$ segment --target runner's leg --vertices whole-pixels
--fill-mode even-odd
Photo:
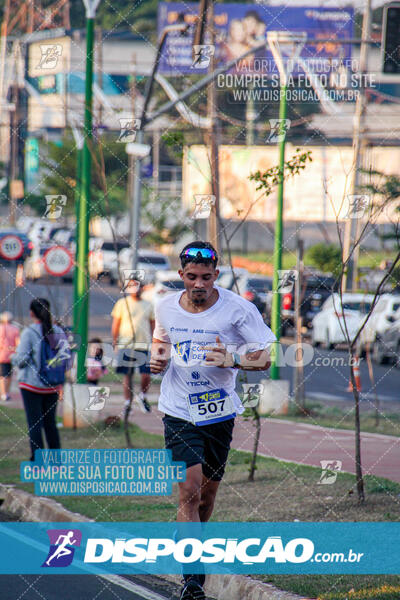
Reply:
[[[186,472],[186,482],[179,482],[179,504],[177,517],[177,521],[182,522],[196,522],[200,521],[199,509],[201,500],[201,487],[203,478],[202,469],[202,464],[200,463],[188,468]]]
[[[133,370],[131,369],[130,368],[128,373],[124,374],[123,379],[123,391],[125,402],[126,403],[130,402],[132,401],[133,393]]]
[[[199,516],[201,522],[207,522],[210,518],[214,508],[215,500],[220,481],[214,481],[208,478],[203,475],[201,487],[201,498],[199,508]]]

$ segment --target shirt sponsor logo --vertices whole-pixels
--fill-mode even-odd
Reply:
[[[180,332],[178,331],[184,332],[188,332],[188,328],[180,328],[172,327],[171,326],[170,331],[175,331]]]
[[[202,329],[193,329],[193,331],[192,329],[193,333],[204,333],[204,330]]]
[[[188,362],[190,353],[191,345],[191,340],[187,340],[185,341],[179,342],[173,345],[178,356],[186,363]]]

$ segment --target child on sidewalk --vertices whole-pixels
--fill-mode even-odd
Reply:
[[[100,338],[94,337],[89,342],[88,355],[86,359],[87,377],[87,382],[95,386],[98,384],[99,379],[103,376],[108,372],[107,368],[103,365],[103,353],[102,342]]]

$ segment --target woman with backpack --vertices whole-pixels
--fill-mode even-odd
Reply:
[[[44,430],[47,444],[50,449],[60,449],[59,433],[56,424],[56,415],[58,392],[65,379],[65,372],[70,366],[71,355],[66,337],[62,328],[52,323],[49,301],[43,298],[35,298],[30,305],[30,313],[33,323],[23,330],[18,348],[12,358],[12,363],[19,368],[18,381],[22,396],[27,418],[31,451],[30,461],[34,461],[34,453],[36,449],[43,449],[42,427]]]

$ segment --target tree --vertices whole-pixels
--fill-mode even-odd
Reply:
[[[70,215],[75,213],[75,198],[77,159],[77,147],[71,132],[67,130],[60,143],[50,142],[46,153],[41,155],[42,182],[39,194],[27,194],[23,202],[29,205],[39,214],[44,214],[46,206],[45,195],[64,194],[67,198],[64,214]],[[92,157],[94,165],[99,161],[100,146],[104,154],[104,167],[107,174],[107,198],[104,192],[99,169],[92,168],[91,207],[91,216],[108,216],[121,214],[127,210],[127,195],[126,191],[127,179],[127,157],[124,144],[116,142],[115,138],[105,135],[95,141],[93,146]]]
[[[334,275],[338,275],[341,264],[341,252],[339,246],[331,244],[318,243],[309,248],[306,254],[306,259],[313,265],[323,272],[330,272]]]
[[[400,187],[395,180],[399,181],[395,175],[384,176],[388,186],[381,187],[376,179],[384,174],[374,171],[368,171],[371,179],[367,186],[363,186],[364,191],[367,187],[373,196],[369,200],[368,210],[364,215],[365,223],[358,228],[359,232],[351,244],[347,260],[342,260],[338,277],[340,285],[339,290],[339,301],[335,307],[336,312],[343,315],[342,322],[339,318],[339,323],[346,341],[349,363],[349,372],[355,408],[355,460],[356,484],[359,504],[365,503],[365,496],[361,454],[360,407],[360,394],[357,388],[354,367],[358,364],[357,349],[357,344],[361,334],[371,316],[381,293],[386,283],[393,275],[400,262],[400,212],[396,209],[392,221],[396,252],[394,259],[382,277],[374,292],[374,297],[369,310],[355,335],[351,338],[348,326],[346,312],[343,308],[343,283],[348,264],[362,243],[370,225],[375,225],[383,212],[390,208],[400,195]],[[339,211],[336,217],[337,233],[342,254],[343,256],[343,244],[342,233],[339,223]],[[358,209],[355,205],[353,209],[355,213]],[[348,215],[354,216],[349,209]]]

